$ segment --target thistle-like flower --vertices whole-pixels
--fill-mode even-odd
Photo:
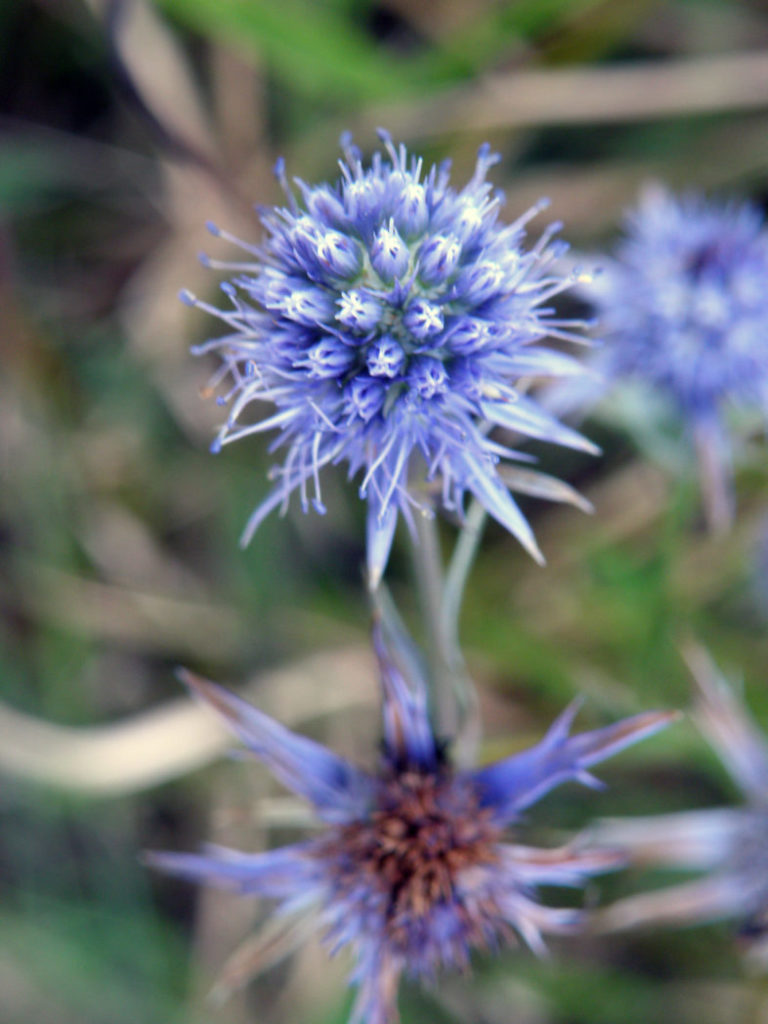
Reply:
[[[660,186],[647,187],[637,206],[626,215],[626,234],[613,259],[602,261],[604,272],[583,290],[596,307],[601,334],[606,343],[599,366],[610,378],[635,377],[664,393],[678,408],[691,429],[697,446],[705,498],[712,525],[726,526],[730,516],[727,471],[728,454],[722,415],[727,405],[768,410],[768,237],[760,210],[748,203],[719,203],[691,193],[677,198]]]
[[[723,919],[738,919],[744,940],[762,940],[768,935],[768,745],[704,650],[692,646],[686,654],[700,693],[695,717],[745,798],[744,806],[710,809],[628,820],[614,819],[599,824],[594,831],[595,841],[611,844],[625,850],[630,861],[640,866],[662,866],[703,872],[701,878],[622,899],[599,913],[599,925],[608,931],[660,925],[687,925]]]
[[[339,182],[310,186],[297,178],[293,190],[281,162],[276,169],[288,206],[261,211],[265,242],[255,247],[211,226],[213,233],[241,245],[252,257],[241,265],[206,261],[218,269],[237,269],[238,275],[222,286],[232,308],[219,310],[184,292],[181,297],[225,321],[228,333],[193,349],[197,354],[216,350],[224,361],[215,381],[231,378],[231,390],[219,400],[230,407],[213,449],[251,434],[277,430],[271,449],[285,448],[285,460],[271,471],[276,486],[251,516],[243,537],[246,543],[270,510],[286,507],[291,492],[298,490],[303,508],[324,511],[318,472],[327,464],[347,463],[350,475],[360,474],[360,495],[368,501],[368,561],[374,584],[385,569],[399,512],[411,522],[413,508],[430,509],[412,486],[417,476],[441,480],[442,505],[461,516],[465,494],[472,494],[540,560],[533,534],[497,471],[498,460],[519,458],[518,453],[487,435],[494,424],[521,435],[592,451],[595,447],[547,413],[518,387],[523,378],[565,376],[580,372],[580,364],[565,354],[535,344],[547,337],[578,341],[582,322],[558,318],[550,301],[580,277],[559,274],[554,263],[568,246],[553,239],[560,226],[552,223],[529,249],[524,247],[526,224],[547,204],[543,201],[506,226],[497,220],[502,196],[493,193],[485,175],[500,157],[481,147],[473,177],[460,192],[450,186],[448,163],[423,172],[422,159],[411,158],[382,131],[385,154],[376,152],[369,167],[347,137]],[[275,407],[265,418],[260,413],[261,402]],[[423,473],[415,467],[417,453],[423,463]]]
[[[534,748],[476,770],[453,771],[430,725],[424,680],[406,677],[378,625],[373,635],[381,676],[383,711],[383,745],[378,773],[370,774],[304,736],[294,735],[234,694],[185,672],[184,679],[194,693],[221,715],[254,755],[267,764],[280,781],[311,804],[326,828],[305,842],[255,854],[211,846],[201,854],[154,853],[147,856],[151,865],[189,879],[277,900],[280,906],[262,936],[248,942],[224,970],[223,991],[236,986],[279,954],[289,953],[312,929],[320,928],[332,952],[349,945],[356,961],[350,982],[359,988],[349,1024],[394,1024],[397,1020],[397,988],[401,974],[430,981],[439,969],[466,968],[472,949],[493,949],[520,936],[536,953],[544,950],[544,935],[577,932],[584,917],[579,909],[554,909],[535,900],[538,885],[575,886],[594,874],[615,868],[623,861],[614,851],[574,844],[558,849],[534,849],[504,837],[508,826],[551,789],[571,779],[592,786],[598,784],[588,768],[667,724],[670,714],[647,713],[595,731],[568,736],[578,704],[572,705]]]

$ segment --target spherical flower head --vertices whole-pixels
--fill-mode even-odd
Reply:
[[[545,906],[535,899],[538,885],[572,886],[622,863],[613,850],[576,843],[560,849],[534,849],[509,840],[508,827],[545,793],[568,780],[597,785],[588,768],[668,723],[670,715],[650,712],[588,733],[568,735],[578,705],[568,708],[536,747],[475,770],[454,770],[431,727],[424,681],[402,670],[397,648],[378,625],[373,636],[381,674],[384,743],[377,772],[365,771],[308,738],[291,733],[247,703],[213,683],[184,674],[193,692],[220,714],[251,751],[286,785],[312,805],[326,827],[304,842],[256,854],[215,847],[199,855],[156,853],[147,858],[156,867],[192,879],[279,901],[278,912],[260,940],[249,939],[245,958],[237,953],[223,970],[221,992],[246,982],[254,964],[274,963],[276,949],[288,954],[313,928],[319,928],[332,952],[347,946],[355,961],[351,981],[359,989],[349,1024],[394,1024],[398,1020],[396,998],[401,974],[430,982],[441,969],[466,969],[472,950],[492,950],[521,938],[536,952],[543,952],[545,934],[573,934],[584,924],[582,911]]]
[[[660,186],[646,188],[636,208],[627,214],[625,238],[589,291],[598,310],[601,333],[605,337],[609,369],[616,375],[632,374],[663,390],[692,422],[716,419],[725,401],[766,406],[768,393],[768,238],[759,209],[747,203],[720,203],[692,193],[677,197]]]
[[[282,162],[276,170],[288,203],[260,213],[267,236],[261,246],[240,243],[252,256],[224,287],[233,308],[221,311],[184,295],[226,322],[227,334],[197,347],[196,352],[218,351],[224,361],[218,380],[229,374],[233,385],[222,401],[231,406],[214,447],[254,433],[277,430],[272,449],[285,449],[284,463],[272,471],[276,486],[254,513],[244,534],[246,542],[272,508],[285,508],[292,491],[298,491],[305,511],[311,502],[322,512],[319,473],[325,465],[345,462],[360,481],[360,495],[368,501],[369,573],[374,584],[384,571],[399,511],[410,521],[415,507],[431,513],[422,481],[440,477],[443,504],[461,517],[466,494],[472,494],[539,559],[533,534],[498,473],[499,459],[514,459],[517,453],[489,438],[488,425],[498,425],[516,434],[590,450],[595,449],[516,390],[520,379],[578,373],[578,363],[539,344],[547,336],[577,341],[582,323],[558,319],[550,300],[574,282],[555,269],[563,244],[552,240],[558,226],[553,224],[532,246],[526,246],[525,224],[546,205],[542,202],[508,225],[499,221],[500,198],[485,179],[498,157],[482,146],[471,181],[458,191],[450,185],[448,164],[428,169],[380,132],[384,148],[365,166],[357,149],[344,138],[340,179],[333,185],[288,184]],[[264,403],[274,411],[263,416]]]

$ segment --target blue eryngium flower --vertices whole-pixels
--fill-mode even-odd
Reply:
[[[641,866],[663,866],[701,873],[699,878],[622,899],[600,913],[600,922],[605,931],[664,925],[681,926],[731,918],[740,923],[740,936],[749,945],[765,942],[768,932],[768,742],[703,648],[690,646],[686,656],[699,688],[695,718],[745,799],[739,806],[713,808],[633,819],[613,819],[599,824],[594,833],[596,841],[608,843],[625,850],[629,861]]]
[[[690,193],[678,198],[659,186],[646,188],[637,206],[626,215],[626,236],[589,290],[598,309],[601,333],[605,336],[610,360],[616,372],[635,374],[665,391],[688,416],[695,419],[717,416],[724,401],[765,403],[768,396],[768,239],[760,210],[748,203],[718,203]]]
[[[543,951],[543,933],[575,933],[583,922],[581,910],[548,908],[535,900],[538,885],[573,886],[622,862],[613,851],[574,844],[561,849],[534,849],[505,838],[506,829],[547,792],[570,779],[595,786],[589,767],[666,725],[670,714],[646,713],[591,732],[568,736],[577,705],[568,708],[536,747],[493,764],[468,771],[453,771],[429,723],[425,683],[404,677],[377,628],[374,638],[380,667],[383,705],[383,745],[378,773],[370,774],[311,740],[292,733],[238,697],[216,685],[186,673],[183,678],[194,692],[221,715],[252,752],[267,764],[280,781],[311,804],[326,828],[308,841],[256,854],[209,846],[201,855],[154,853],[147,858],[153,866],[190,879],[278,901],[279,906],[261,941],[249,940],[246,954],[236,954],[224,972],[222,991],[243,983],[254,971],[273,961],[276,949],[288,954],[313,928],[320,928],[332,952],[349,945],[356,961],[350,981],[359,988],[349,1024],[395,1024],[397,987],[401,974],[430,981],[441,968],[466,968],[472,949],[494,949],[519,934],[535,952]]]
[[[232,388],[222,402],[231,407],[213,448],[254,433],[279,431],[270,450],[286,449],[285,461],[271,471],[276,486],[250,518],[243,538],[246,543],[266,515],[299,491],[303,508],[323,509],[318,472],[326,465],[347,462],[351,476],[360,473],[360,495],[368,500],[368,557],[371,580],[376,583],[386,564],[399,511],[410,519],[414,506],[428,509],[413,490],[414,477],[441,478],[443,505],[461,514],[465,493],[471,493],[540,560],[533,534],[497,471],[498,461],[519,456],[487,436],[493,424],[518,434],[595,452],[595,448],[516,389],[521,378],[561,376],[580,372],[580,364],[562,353],[534,344],[547,337],[579,341],[580,322],[558,318],[550,301],[579,277],[561,275],[554,265],[567,246],[552,239],[560,226],[553,223],[529,249],[525,247],[525,225],[546,205],[543,201],[507,226],[497,220],[502,197],[493,193],[485,175],[499,157],[482,146],[472,178],[460,192],[450,186],[448,163],[423,172],[422,163],[380,131],[386,154],[376,152],[368,168],[348,139],[343,140],[342,176],[335,185],[310,186],[297,179],[295,195],[280,163],[276,171],[289,205],[260,211],[267,238],[261,246],[250,245],[212,227],[214,233],[237,242],[251,254],[251,261],[235,265],[239,275],[223,286],[232,308],[219,311],[184,292],[182,297],[225,321],[228,333],[193,349],[197,354],[217,350],[224,362],[217,379],[231,376]],[[263,417],[263,402],[274,409]],[[424,468],[414,467],[416,452]]]
[[[609,378],[632,377],[651,385],[675,405],[690,428],[697,443],[704,492],[713,525],[728,525],[730,499],[726,482],[728,457],[723,415],[726,406],[768,410],[768,237],[760,210],[749,203],[717,202],[693,193],[677,197],[658,185],[646,188],[636,207],[626,214],[625,236],[612,259],[601,260],[603,272],[582,290],[594,304],[605,347],[597,363]]]

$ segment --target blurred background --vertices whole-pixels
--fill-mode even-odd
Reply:
[[[577,251],[611,247],[624,209],[647,179],[766,201],[768,190],[768,10],[761,0],[170,0],[155,3],[70,0],[2,0],[0,18],[0,1024],[343,1023],[348,1005],[343,970],[314,946],[218,1008],[204,1000],[218,966],[266,909],[148,875],[137,859],[145,847],[191,849],[208,838],[250,848],[294,838],[301,817],[261,770],[219,759],[230,744],[216,724],[181,699],[173,670],[180,663],[229,684],[247,685],[259,705],[364,762],[376,756],[376,699],[361,578],[364,508],[340,475],[326,474],[327,517],[270,517],[244,552],[238,534],[266,486],[266,444],[244,442],[213,458],[207,450],[219,413],[204,390],[214,367],[186,351],[218,327],[176,299],[181,287],[213,298],[220,275],[199,265],[197,251],[230,255],[203,227],[209,218],[247,239],[261,236],[252,205],[280,199],[270,171],[278,154],[305,180],[335,179],[338,136],[347,127],[368,152],[380,123],[428,160],[451,156],[461,184],[485,139],[504,156],[494,173],[512,217],[544,194]],[[587,694],[584,726],[649,707],[689,705],[691,686],[678,645],[696,636],[743,686],[757,720],[768,727],[768,473],[764,437],[754,431],[738,452],[736,528],[725,537],[706,534],[688,442],[670,411],[611,404],[583,426],[606,452],[601,459],[541,448],[542,466],[586,493],[597,512],[525,504],[549,564],[541,571],[501,529],[489,528],[468,592],[461,628],[469,665],[483,693],[487,758],[529,745],[576,693]],[[768,1019],[762,981],[743,966],[730,924],[580,943],[544,963],[521,951],[477,962],[472,981],[450,979],[436,994],[404,991],[403,1020],[497,1024],[611,1024],[650,1020],[720,1024]],[[685,723],[602,769],[606,793],[557,792],[531,815],[530,833],[547,842],[597,816],[716,805],[736,798],[731,784],[693,727]],[[394,594],[407,615],[414,613],[406,551],[396,546],[391,572]],[[600,884],[610,896],[666,879],[630,875]]]

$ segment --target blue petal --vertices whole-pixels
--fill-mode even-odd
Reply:
[[[464,484],[493,517],[512,533],[539,564],[544,565],[545,559],[536,542],[532,529],[515,502],[501,483],[494,469],[483,466],[473,455],[466,451],[460,455],[466,474]]]
[[[516,374],[528,376],[552,376],[569,378],[575,376],[584,376],[585,368],[582,362],[564,353],[542,347],[527,347],[514,354],[510,361],[514,366]]]
[[[310,843],[303,843],[258,853],[249,854],[223,847],[206,845],[202,854],[191,854],[149,851],[143,855],[144,862],[151,867],[193,881],[233,890],[243,894],[252,894],[277,899],[296,895],[302,885],[314,884],[316,865],[305,855]]]
[[[290,731],[245,701],[216,684],[181,669],[179,676],[192,692],[221,715],[238,736],[270,769],[283,784],[313,804],[319,816],[327,821],[346,822],[358,818],[365,813],[371,793],[371,780],[366,774],[319,743]]]
[[[369,952],[359,960],[351,980],[359,986],[349,1019],[347,1024],[398,1024],[399,1016],[397,1009],[397,991],[402,967],[393,957],[373,948],[369,946]]]
[[[538,404],[519,395],[514,401],[485,401],[481,402],[484,415],[492,422],[523,435],[536,438],[594,454],[600,454],[600,449],[576,431],[566,426],[543,410]]]
[[[371,501],[368,508],[367,519],[367,549],[368,583],[371,590],[375,590],[379,585],[388,561],[394,537],[398,515],[398,507],[394,501],[390,501],[383,513],[376,502]]]
[[[571,737],[568,733],[581,702],[575,700],[555,722],[543,740],[533,748],[486,767],[467,773],[479,795],[482,805],[491,808],[497,821],[503,823],[510,821],[521,811],[541,798],[544,794],[566,781],[573,780],[592,787],[601,785],[586,769],[630,745],[660,730],[677,717],[677,712],[649,712],[625,719],[613,725]]]

